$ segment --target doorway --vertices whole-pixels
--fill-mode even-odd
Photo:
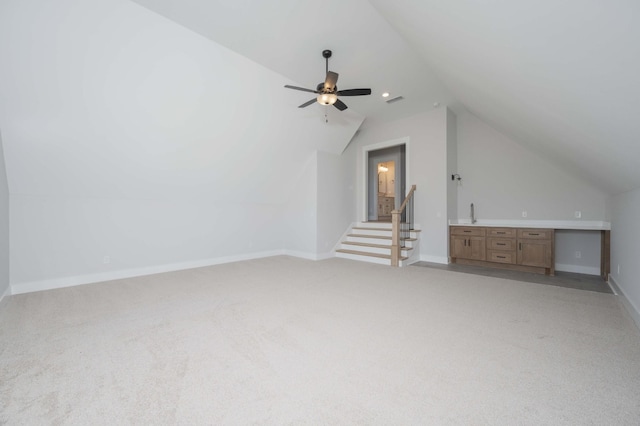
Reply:
[[[406,191],[406,143],[379,149],[367,151],[367,171],[366,187],[367,199],[366,216],[367,221],[391,222],[391,211],[400,207]]]

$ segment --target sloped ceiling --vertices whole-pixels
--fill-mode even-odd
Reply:
[[[393,0],[370,0],[374,6],[429,64],[439,77],[468,110],[521,143],[612,194],[640,187],[640,71],[640,27],[637,22],[640,11],[640,2],[620,0],[610,2],[573,0],[565,1],[546,0],[531,2],[500,0],[481,2],[473,0]]]
[[[638,1],[540,1],[534,2],[451,0],[272,0],[268,1],[232,0],[63,0],[53,3],[42,0],[4,0],[0,6],[0,128],[3,132],[10,189],[14,193],[114,194],[198,191],[203,185],[221,191],[219,180],[240,179],[249,167],[266,179],[243,186],[249,195],[257,184],[266,195],[271,184],[286,180],[286,171],[316,148],[338,153],[361,124],[408,116],[433,107],[436,102],[459,112],[468,110],[526,147],[611,194],[640,187],[640,78],[640,26],[634,25],[640,10]],[[324,78],[323,48],[335,51],[329,68],[340,73],[339,88],[372,87],[373,96],[344,99],[350,108],[342,114],[315,104],[301,111],[296,106],[310,99],[309,94],[281,88],[286,83],[312,88]],[[389,105],[380,96],[385,90],[406,100]],[[323,122],[325,110],[329,115],[329,126]]]
[[[294,82],[128,0],[61,0],[54,3],[44,0],[7,0],[0,5],[0,112],[0,119],[11,194],[63,197],[151,198],[166,197],[191,197],[255,203],[281,204],[289,198],[293,181],[315,149],[340,154],[365,118],[355,111],[328,110],[329,123],[325,123],[324,109],[300,111],[295,106],[299,94],[281,88]]]
[[[329,67],[340,73],[340,88],[367,86],[374,89],[373,97],[348,100],[349,105],[367,117],[367,122],[392,119],[413,114],[440,102],[458,112],[466,109],[523,145],[610,194],[640,187],[640,126],[638,100],[640,96],[640,27],[635,22],[640,13],[638,1],[545,0],[534,2],[455,0],[328,0],[320,3],[308,0],[273,0],[268,2],[185,0],[134,0],[140,4],[190,28],[306,87],[312,87],[322,80],[324,62],[319,52],[328,47],[335,51]],[[385,104],[379,96],[384,91],[404,96],[407,100],[390,106]],[[308,97],[301,93],[298,102],[303,103]]]

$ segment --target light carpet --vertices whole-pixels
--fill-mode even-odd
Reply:
[[[0,424],[286,424],[609,425],[640,425],[640,333],[617,296],[425,268],[393,268],[334,258],[317,262],[282,256],[8,297],[0,308]]]

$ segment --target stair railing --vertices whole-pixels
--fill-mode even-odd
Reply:
[[[413,195],[416,190],[416,185],[412,185],[412,186],[399,209],[392,211],[392,238],[391,261],[391,266],[398,267],[400,261],[402,248],[405,247],[405,243],[410,237],[411,230],[413,230],[414,222],[414,199]]]

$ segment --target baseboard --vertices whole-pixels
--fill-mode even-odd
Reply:
[[[421,254],[419,260],[429,262],[443,264],[448,264],[449,262],[448,257],[441,257],[437,256],[423,255]]]
[[[12,284],[10,288],[10,294],[20,294],[68,287],[134,277],[197,268],[241,261],[275,256],[286,254],[283,250],[271,251],[252,253],[186,262],[123,270],[54,279],[27,282]]]
[[[564,264],[560,264],[556,263],[555,266],[555,270],[564,272],[577,273],[591,275],[600,276],[600,267],[591,267],[585,266]]]
[[[335,257],[335,252],[331,252],[319,254],[307,252],[298,251],[294,250],[284,250],[281,254],[300,258],[304,259],[317,261],[320,260],[324,260],[330,258]]]
[[[6,297],[11,295],[12,294],[11,290],[11,286],[8,286],[2,294],[0,294],[0,303],[2,303],[3,299]]]
[[[622,300],[623,304],[631,316],[638,328],[640,329],[640,310],[629,300],[624,291],[618,284],[610,274],[608,283]]]

